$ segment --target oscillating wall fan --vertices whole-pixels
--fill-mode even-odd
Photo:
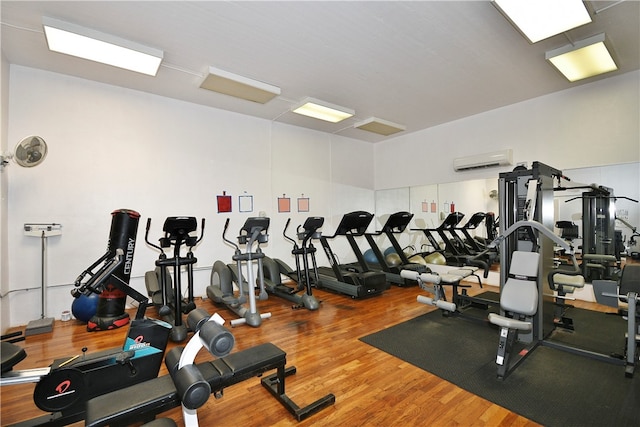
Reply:
[[[43,162],[47,154],[47,145],[43,138],[36,136],[28,136],[20,141],[16,146],[14,152],[0,155],[0,170],[3,170],[10,160],[14,160],[19,165],[23,167],[33,167],[38,165]]]

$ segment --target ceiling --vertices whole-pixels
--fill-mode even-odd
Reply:
[[[335,1],[319,2],[297,1],[284,2],[270,1],[3,1],[1,5],[2,50],[9,63],[51,71],[231,111],[376,143],[403,133],[386,137],[353,128],[353,124],[372,116],[405,125],[405,134],[640,68],[640,1],[585,1],[594,22],[534,44],[527,41],[489,1]],[[165,59],[155,78],[48,51],[42,28],[42,16],[66,21],[163,50]],[[544,59],[545,51],[563,46],[604,31],[620,70],[571,84]],[[199,88],[209,66],[281,87],[281,95],[265,104],[258,104]],[[332,124],[291,113],[289,108],[308,96],[356,110],[356,117]]]

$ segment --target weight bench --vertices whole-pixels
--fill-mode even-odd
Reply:
[[[462,267],[455,269],[450,270],[445,274],[450,275],[458,276],[462,279],[472,276],[476,278],[481,289],[483,287],[482,282],[480,276],[476,274],[478,267],[468,266],[462,266]],[[487,277],[487,275],[484,276]]]
[[[303,408],[298,407],[285,393],[285,377],[296,373],[296,367],[286,367],[286,353],[270,342],[208,362],[195,365],[209,384],[212,392],[216,398],[222,397],[223,389],[253,377],[260,376],[266,371],[277,369],[276,373],[262,378],[261,384],[299,421],[335,402],[335,396],[330,394]],[[161,413],[181,405],[181,401],[171,376],[167,375],[91,399],[87,404],[86,426],[92,427],[111,425],[130,425],[136,422],[148,422]],[[169,365],[169,357],[165,362]],[[171,372],[173,367],[167,366]]]
[[[431,292],[434,296],[430,297],[419,295],[416,300],[420,303],[437,307],[445,311],[452,312],[456,312],[456,304],[451,302],[446,301],[443,285],[457,284],[461,280],[461,276],[452,274],[446,274],[440,275],[432,273],[422,273],[412,270],[402,270],[400,273],[401,277],[410,280],[416,281],[421,289]],[[431,283],[434,287],[428,287],[425,283]]]

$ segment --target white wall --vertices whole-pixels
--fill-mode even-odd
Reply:
[[[62,236],[48,238],[48,315],[57,317],[71,305],[70,285],[78,275],[106,251],[112,211],[121,207],[141,212],[131,285],[144,294],[143,272],[153,269],[158,254],[143,242],[147,217],[152,219],[150,240],[158,242],[165,217],[175,215],[188,215],[206,219],[205,237],[194,252],[198,260],[196,276],[196,295],[203,295],[209,279],[209,268],[217,258],[230,262],[233,250],[222,242],[221,235],[225,219],[231,218],[229,237],[234,238],[246,218],[263,212],[272,218],[270,243],[263,248],[269,255],[289,259],[291,247],[280,236],[287,217],[292,216],[292,230],[309,215],[326,216],[326,232],[332,232],[332,220],[353,209],[373,209],[373,146],[349,138],[312,131],[152,95],[43,71],[12,65],[9,104],[10,112],[8,141],[17,141],[30,134],[41,135],[49,145],[49,156],[41,165],[27,170],[14,165],[7,170],[8,192],[8,237],[9,296],[3,299],[3,308],[10,301],[10,325],[23,324],[40,316],[40,239],[23,235],[23,223],[62,223]],[[217,214],[216,197],[224,191],[233,197],[233,213]],[[238,213],[238,198],[240,194],[253,195],[253,213]],[[283,194],[292,198],[292,213],[278,213],[276,200]],[[295,201],[303,194],[310,199],[310,212],[298,213]],[[363,160],[356,162],[344,160],[356,154]],[[326,263],[324,255],[319,253],[319,262]]]
[[[511,170],[513,166],[463,172],[453,172],[453,158],[490,152],[505,148],[513,148],[514,163],[539,161],[560,170],[634,162],[640,161],[640,71],[635,71],[480,114],[375,144],[375,188],[380,189],[461,181],[473,179],[497,177],[500,172]]]
[[[290,248],[280,236],[287,217],[291,217],[294,227],[310,214],[326,217],[325,234],[332,234],[342,214],[352,210],[375,210],[373,190],[496,177],[500,170],[454,173],[451,164],[455,157],[513,147],[516,162],[538,160],[562,170],[640,161],[639,100],[639,72],[634,72],[470,117],[420,132],[397,137],[374,145],[343,137],[316,132],[53,73],[11,65],[8,128],[7,140],[11,146],[28,134],[36,134],[46,138],[50,148],[48,160],[32,170],[11,166],[2,175],[8,195],[8,209],[1,219],[8,222],[1,235],[8,242],[2,260],[3,291],[1,329],[10,325],[24,324],[40,315],[40,240],[22,235],[22,225],[29,222],[62,222],[63,236],[49,238],[48,299],[50,316],[57,316],[71,305],[70,282],[106,250],[111,211],[120,208],[132,208],[142,213],[131,284],[144,294],[143,273],[153,267],[157,254],[143,243],[145,220],[152,217],[151,239],[158,239],[164,219],[171,215],[190,215],[207,219],[205,237],[195,253],[199,260],[196,276],[196,294],[203,294],[208,281],[208,267],[217,259],[230,260],[232,250],[221,242],[220,235],[225,218],[231,217],[233,236],[247,216],[264,212],[272,218],[271,239],[264,252],[287,259]],[[217,214],[216,196],[225,191],[234,197],[234,213]],[[245,193],[254,196],[254,212],[237,213],[238,196]],[[292,213],[278,213],[276,200],[284,194],[292,199]],[[310,198],[310,213],[296,213],[296,200],[303,195]],[[336,242],[335,252],[346,255],[346,243]],[[3,103],[7,99],[3,76]]]

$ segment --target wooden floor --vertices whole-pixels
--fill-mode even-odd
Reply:
[[[297,374],[287,379],[287,394],[301,407],[328,393],[336,395],[336,404],[299,423],[261,386],[259,378],[250,379],[227,389],[221,399],[211,398],[198,412],[201,426],[344,426],[533,426],[537,424],[383,352],[359,341],[360,337],[413,318],[434,309],[416,302],[416,295],[423,293],[418,287],[402,288],[394,287],[381,296],[359,300],[318,290],[313,293],[323,302],[319,311],[291,310],[291,302],[272,296],[258,305],[261,312],[271,312],[273,316],[257,328],[241,326],[231,329],[237,341],[234,351],[246,349],[261,343],[272,342],[287,352],[288,364],[297,366]],[[122,346],[127,328],[112,331],[88,333],[83,324],[75,320],[67,322],[56,321],[53,332],[29,337],[20,344],[27,350],[28,357],[17,366],[21,369],[49,366],[53,359],[79,354],[82,347],[87,347],[89,352]],[[43,414],[32,401],[33,384],[4,386],[0,390],[1,425],[6,425]],[[216,308],[209,300],[198,300],[197,305],[230,320],[235,316],[224,308]],[[179,408],[165,414],[183,425]],[[155,317],[155,309],[151,308],[147,313],[149,317]],[[164,364],[160,375],[167,374]]]

